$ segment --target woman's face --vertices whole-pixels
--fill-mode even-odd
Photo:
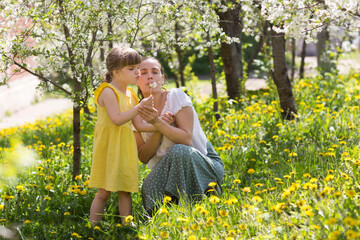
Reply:
[[[143,93],[144,95],[148,95],[151,89],[152,94],[153,93],[161,91],[161,88],[163,84],[164,80],[164,76],[161,72],[161,67],[159,63],[155,60],[151,59],[147,59],[143,61],[142,61],[140,65],[140,77],[137,83],[137,85]]]

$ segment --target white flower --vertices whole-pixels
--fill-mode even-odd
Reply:
[[[150,87],[153,88],[157,87],[157,83],[156,82],[152,82],[151,84],[150,82]]]

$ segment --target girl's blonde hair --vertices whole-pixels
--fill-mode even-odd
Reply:
[[[127,47],[114,47],[108,54],[106,58],[106,64],[107,72],[104,76],[102,80],[104,82],[108,82],[109,84],[112,80],[114,70],[120,70],[124,67],[130,65],[136,65],[141,63],[141,55],[135,50],[131,48]]]

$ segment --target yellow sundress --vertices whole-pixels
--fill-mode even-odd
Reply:
[[[130,121],[120,126],[116,126],[110,119],[108,115],[105,107],[101,107],[98,103],[98,99],[103,89],[109,86],[116,94],[120,112],[124,112],[129,110],[138,104],[138,99],[132,90],[128,87],[126,95],[121,92],[109,83],[103,83],[95,90],[95,102],[97,106],[97,120],[94,131],[93,156],[91,171],[89,183],[89,187],[101,188],[113,192],[121,191],[130,192],[138,192],[139,188],[138,171],[138,159],[136,141],[133,133],[132,126]]]

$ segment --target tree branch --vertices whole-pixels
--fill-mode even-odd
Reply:
[[[14,60],[14,64],[27,72],[37,77],[42,80],[42,81],[47,82],[53,85],[67,94],[67,95],[72,96],[72,93],[71,93],[56,83],[45,77],[30,70],[24,66],[19,63],[15,61]]]

